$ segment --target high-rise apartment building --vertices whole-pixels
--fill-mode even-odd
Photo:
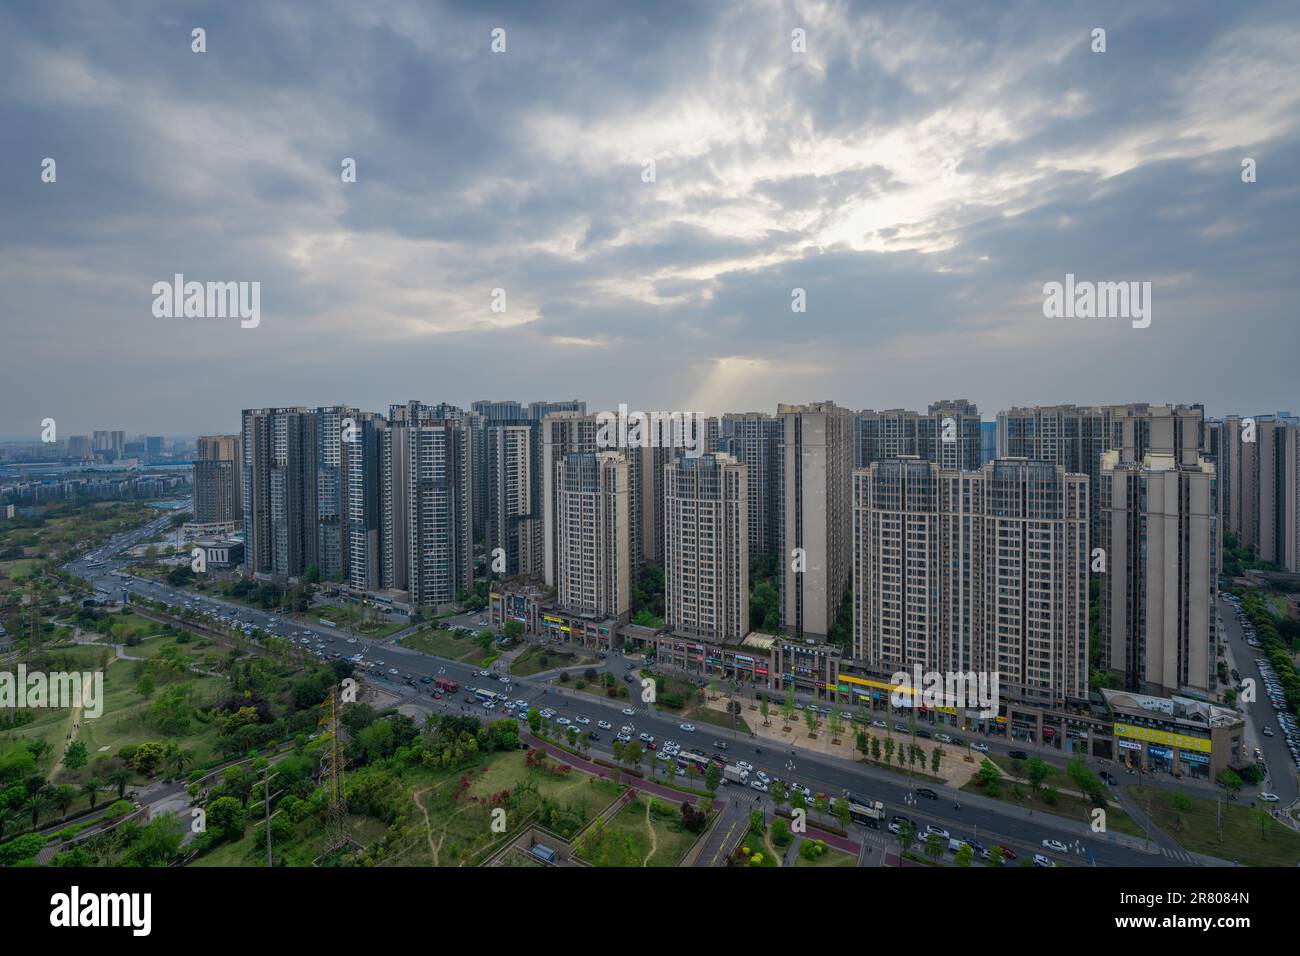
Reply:
[[[854,467],[865,467],[875,461],[898,456],[915,456],[948,469],[975,470],[981,465],[981,425],[978,407],[963,399],[934,402],[924,414],[900,409],[883,411],[865,410],[857,414],[854,455]]]
[[[289,578],[300,577],[307,568],[317,563],[316,413],[303,407],[244,410],[241,442],[243,457],[242,480],[245,564],[253,573]]]
[[[346,434],[341,450],[345,503],[347,562],[347,580],[352,587],[365,591],[375,591],[381,587],[383,562],[382,539],[381,480],[383,473],[383,450],[387,421],[380,415],[372,413],[357,413],[352,431]]]
[[[664,499],[665,551],[664,555],[665,621],[677,633],[722,642],[738,643],[748,635],[749,482],[747,466],[721,453],[679,458],[664,466]]]
[[[1300,419],[1283,414],[1264,414],[1251,417],[1228,416],[1217,427],[1219,494],[1218,506],[1224,534],[1230,534],[1240,546],[1254,548],[1260,559],[1300,573],[1300,508],[1297,455],[1300,451]]]
[[[547,414],[541,421],[543,518],[543,577],[547,585],[555,586],[558,579],[559,546],[558,525],[560,515],[557,467],[568,454],[594,453],[596,449],[596,417],[579,411],[561,411]]]
[[[748,521],[749,553],[751,558],[777,552],[777,480],[776,469],[782,422],[770,415],[760,412],[725,414],[721,419],[719,448],[746,466],[748,485]]]
[[[1169,454],[1146,455],[1141,462],[1124,461],[1116,449],[1102,455],[1100,488],[1102,533],[1097,545],[1105,551],[1106,571],[1101,577],[1101,666],[1121,676],[1127,689],[1158,696],[1187,693],[1211,695],[1216,683],[1216,621],[1219,529],[1215,465],[1201,458],[1196,465],[1183,464]]]
[[[996,673],[1003,697],[1049,705],[1087,698],[1088,486],[1086,476],[1067,474],[1060,465],[1001,458],[975,471],[949,470],[917,458],[886,458],[854,473],[854,657],[883,674],[920,665],[923,671]]]
[[[463,413],[449,405],[428,406],[418,402],[390,406],[388,425],[381,430],[381,460],[379,481],[381,552],[381,583],[384,588],[407,592],[410,602],[417,607],[434,607],[449,603],[472,585],[473,568],[469,426]]]
[[[242,481],[243,469],[240,435],[200,436],[197,441],[193,482],[194,520],[200,523],[237,522],[242,520],[243,508]]]
[[[568,453],[556,465],[555,483],[556,507],[556,601],[564,611],[623,622],[629,617],[631,572],[629,525],[629,468],[627,458],[617,451],[598,453]]]
[[[317,496],[315,533],[318,566],[323,579],[341,581],[347,579],[350,547],[347,525],[347,471],[349,458],[345,453],[345,439],[355,438],[359,412],[347,406],[318,407],[315,417],[316,491]]]
[[[779,566],[781,573],[779,593],[782,626],[793,636],[824,640],[839,617],[851,577],[852,490],[854,413],[829,402],[801,405],[778,405],[777,416],[781,424],[777,466]]]

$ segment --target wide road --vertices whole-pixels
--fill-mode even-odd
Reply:
[[[882,769],[816,754],[800,748],[779,747],[746,734],[701,723],[694,732],[681,731],[679,718],[535,679],[511,678],[509,698],[526,700],[537,707],[553,707],[559,716],[587,716],[591,722],[583,731],[595,730],[602,738],[592,750],[608,757],[612,734],[625,723],[654,736],[658,743],[671,738],[684,748],[710,754],[719,750],[714,741],[725,742],[728,761],[745,760],[778,779],[807,785],[812,791],[837,796],[848,791],[885,803],[887,816],[905,815],[922,827],[936,823],[955,836],[975,839],[987,846],[998,842],[1014,849],[1021,858],[1039,851],[1066,863],[1105,866],[1155,866],[1186,865],[1185,860],[1164,855],[1159,849],[1144,850],[1142,839],[1125,835],[1092,833],[1087,825],[924,782],[939,795],[937,800],[920,799],[906,777]],[[483,678],[477,668],[398,646],[387,640],[375,641],[318,625],[302,626],[295,622],[271,621],[277,615],[125,575],[114,575],[130,562],[117,554],[122,549],[154,537],[170,520],[166,517],[123,535],[67,566],[69,571],[120,597],[122,589],[181,608],[186,601],[300,642],[304,630],[311,630],[326,650],[347,657],[359,652],[376,665],[365,676],[430,710],[501,717],[500,707],[490,711],[464,700],[464,694],[438,701],[418,678],[445,676],[467,688],[477,686],[506,690],[495,674]],[[731,783],[719,795],[771,808],[769,801],[759,793]],[[613,651],[600,667],[622,675],[635,661]],[[1072,849],[1068,854],[1054,854],[1040,846],[1043,839],[1054,839]],[[613,732],[596,729],[601,719],[612,725]],[[855,825],[855,839],[861,839],[865,831]],[[89,568],[89,561],[103,561],[103,567]],[[626,706],[636,710],[630,717],[621,712]],[[415,686],[404,683],[408,673]],[[894,839],[882,829],[884,839]]]

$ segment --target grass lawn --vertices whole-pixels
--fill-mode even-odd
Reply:
[[[794,867],[813,867],[827,868],[842,867],[857,867],[857,858],[850,854],[827,845],[824,852],[814,860],[809,860],[800,855],[796,850],[794,857]]]
[[[780,855],[769,844],[766,838],[766,834],[758,834],[748,829],[741,845],[742,858],[746,861],[746,865],[766,867],[779,867]],[[758,865],[747,862],[754,858],[755,854],[761,854],[761,861]],[[745,849],[749,853],[743,853]]]
[[[1300,835],[1285,825],[1248,807],[1229,802],[1224,813],[1221,839],[1216,824],[1216,801],[1151,787],[1133,786],[1128,791],[1141,806],[1150,801],[1151,814],[1157,825],[1187,850],[1253,866],[1294,867],[1300,858]],[[1185,809],[1174,807],[1174,800],[1183,797]]]
[[[525,650],[510,664],[510,673],[516,676],[527,677],[545,671],[558,668],[586,667],[597,662],[598,658],[582,655],[574,651],[563,651],[534,644]]]
[[[0,578],[14,580],[29,575],[34,567],[41,563],[38,559],[27,558],[0,562]]]
[[[682,827],[679,804],[640,794],[625,806],[603,826],[596,825],[584,834],[578,854],[580,859],[597,866],[616,867],[671,867],[679,865],[688,850],[699,836]]]
[[[1030,786],[1022,781],[1019,785],[1024,799],[1018,800],[1011,795],[1011,787],[1016,781],[1005,776],[1000,783],[999,793],[991,798],[1010,804],[1024,806],[1065,818],[1090,822],[1093,806],[1090,800],[1070,793],[1058,792],[1056,805],[1049,804],[1043,799],[1030,799]],[[1115,803],[1111,802],[1106,809],[1106,829],[1139,837],[1145,836],[1143,828]],[[989,796],[978,777],[974,777],[959,789],[965,792]],[[1045,781],[1044,787],[1072,782],[1059,773]]]
[[[702,705],[692,705],[684,709],[680,714],[674,715],[675,719],[679,716],[684,722],[705,723],[727,729],[735,729],[740,732],[751,733],[751,729],[744,716],[737,716],[733,718],[722,712],[711,709]]]
[[[248,821],[242,838],[234,842],[222,844],[190,863],[193,867],[249,867],[266,865],[265,840],[256,840],[257,827],[262,819],[256,812],[256,807],[250,803]],[[283,859],[288,866],[307,867],[323,852],[326,835],[325,830],[310,816],[295,827],[295,840],[288,847],[277,844],[274,850],[277,860]],[[364,847],[382,839],[387,829],[381,821],[367,816],[350,815],[349,834],[354,841]]]
[[[400,643],[404,646],[438,657],[478,665],[487,657],[491,655],[492,651],[484,652],[475,642],[475,638],[438,628],[429,628],[403,638]]]

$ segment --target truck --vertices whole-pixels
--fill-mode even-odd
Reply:
[[[860,798],[849,798],[849,813],[852,820],[857,823],[875,829],[879,829],[880,823],[884,816],[884,806],[882,801],[877,800],[873,801]]]
[[[736,783],[744,784],[747,778],[748,773],[737,765],[726,765],[723,769],[723,777],[725,781]]]

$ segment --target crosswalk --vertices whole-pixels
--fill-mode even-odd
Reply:
[[[1161,847],[1161,854],[1166,857],[1185,863],[1192,864],[1196,863],[1195,858],[1188,852],[1179,848],[1175,848]]]

